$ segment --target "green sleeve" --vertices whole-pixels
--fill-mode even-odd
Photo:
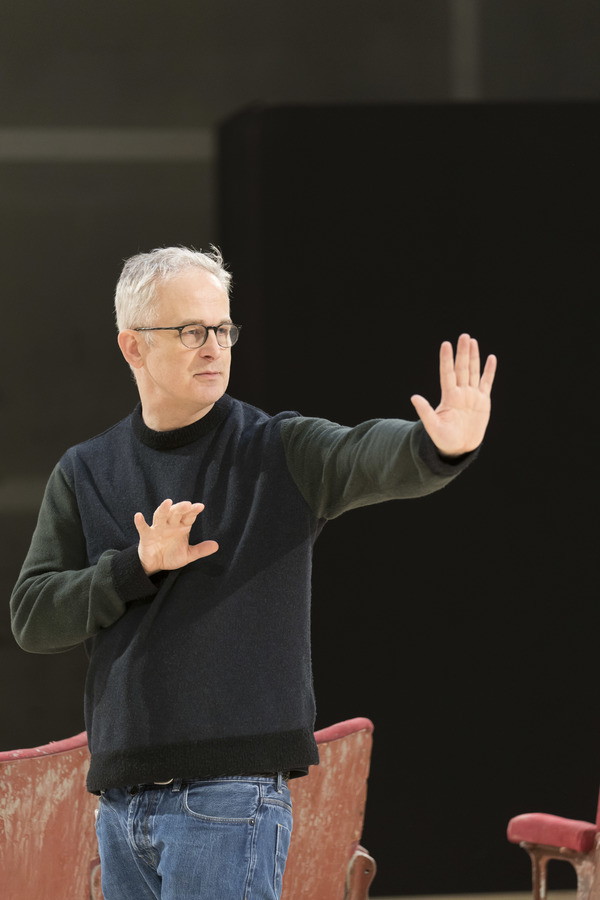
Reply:
[[[442,488],[470,463],[474,453],[451,462],[442,458],[426,433],[421,423],[392,419],[371,420],[351,428],[321,419],[296,417],[282,421],[281,432],[289,470],[305,500],[317,518],[333,518],[351,509],[388,500],[419,497]]]
[[[29,551],[14,589],[10,603],[13,634],[21,647],[29,652],[54,653],[67,650],[98,633],[100,629],[108,627],[123,615],[128,601],[140,596],[155,594],[156,588],[143,572],[135,546],[122,551],[110,550],[105,551],[95,565],[89,565],[84,534],[75,496],[59,465],[50,476]]]

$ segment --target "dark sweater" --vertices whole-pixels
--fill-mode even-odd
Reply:
[[[307,419],[290,412],[271,417],[226,395],[199,422],[173,432],[154,432],[145,426],[139,409],[105,433],[67,451],[50,478],[32,544],[11,600],[14,633],[22,648],[34,652],[60,652],[86,640],[90,661],[85,694],[85,720],[92,757],[87,786],[93,793],[114,786],[190,777],[288,770],[297,775],[319,761],[313,735],[315,713],[310,660],[310,579],[313,545],[324,522],[353,507],[401,497],[419,496],[444,486],[469,460],[452,465],[442,460],[420,424],[378,419],[350,429],[319,419]],[[219,552],[180,569],[148,578],[139,563],[134,515],[139,509],[149,522],[156,507],[166,498],[206,503],[194,526],[189,541],[218,540]]]

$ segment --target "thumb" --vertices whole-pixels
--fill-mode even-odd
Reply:
[[[417,413],[417,414],[424,424],[435,414],[433,409],[429,402],[421,395],[416,394],[410,397],[411,402]]]
[[[141,538],[150,530],[150,526],[147,523],[144,516],[141,512],[137,512],[134,517],[134,523],[136,528],[138,532],[139,537]]]
[[[192,546],[189,548],[191,560],[192,561],[202,558],[215,553],[219,550],[219,545],[216,541],[208,540]]]

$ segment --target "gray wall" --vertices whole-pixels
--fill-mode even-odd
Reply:
[[[203,247],[218,238],[215,132],[217,123],[248,104],[509,100],[574,100],[600,97],[598,54],[600,7],[595,0],[374,0],[301,0],[209,3],[105,0],[102,4],[5,0],[0,13],[0,212],[2,295],[0,374],[0,535],[0,582],[6,603],[0,618],[0,749],[58,740],[83,728],[81,694],[86,662],[82,650],[51,657],[31,657],[18,649],[10,636],[6,604],[29,541],[43,484],[59,455],[69,445],[102,429],[130,410],[136,394],[115,346],[110,297],[123,259],[137,250],[177,242]]]

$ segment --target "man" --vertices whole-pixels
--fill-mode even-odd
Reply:
[[[135,377],[141,401],[134,413],[104,433],[67,451],[51,475],[32,543],[11,600],[13,631],[22,648],[34,652],[60,652],[85,640],[90,659],[84,712],[91,754],[88,790],[102,795],[97,823],[105,900],[160,898],[164,900],[272,900],[279,897],[292,824],[287,778],[304,774],[319,761],[313,735],[314,709],[310,664],[309,603],[312,548],[324,522],[355,506],[422,495],[442,487],[467,465],[488,423],[495,359],[490,356],[481,375],[477,342],[465,334],[459,338],[455,360],[450,343],[442,344],[440,356],[442,399],[436,411],[419,395],[411,399],[422,422],[376,420],[351,428],[287,412],[272,417],[226,395],[232,348],[240,333],[230,316],[227,274],[219,254],[169,247],[133,257],[124,266],[115,296],[119,346]]]

